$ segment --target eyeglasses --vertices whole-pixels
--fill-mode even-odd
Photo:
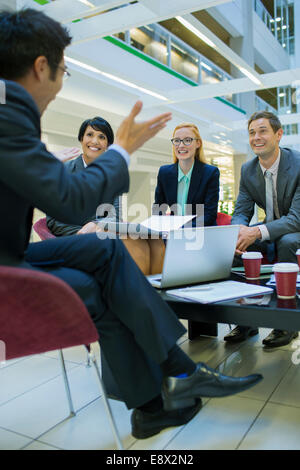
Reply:
[[[71,76],[70,72],[68,71],[67,66],[62,66],[58,65],[57,67],[64,72],[63,79],[66,80]]]
[[[181,142],[186,146],[187,146],[191,145],[194,140],[200,140],[196,138],[187,137],[183,139],[176,138],[172,138],[171,141],[174,146],[177,147],[179,146]]]

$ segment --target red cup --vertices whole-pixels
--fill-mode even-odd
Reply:
[[[246,252],[242,254],[242,257],[245,271],[245,275],[246,279],[250,280],[254,280],[259,279],[262,255],[260,252]]]
[[[275,274],[276,285],[277,297],[281,299],[290,299],[296,297],[296,287],[297,277],[299,270],[298,264],[294,263],[278,263],[273,266],[273,270]]]

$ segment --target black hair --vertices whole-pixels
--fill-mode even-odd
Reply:
[[[112,144],[114,140],[114,134],[112,129],[110,125],[106,120],[98,116],[91,119],[88,119],[83,122],[80,127],[78,134],[78,140],[81,142],[83,139],[86,130],[88,126],[90,126],[95,130],[97,130],[103,132],[106,136],[108,141],[108,145]]]
[[[43,13],[33,9],[27,8],[16,12],[4,11],[0,12],[0,77],[9,80],[16,80],[26,76],[37,57],[44,56],[47,58],[51,73],[50,78],[54,81],[58,66],[63,57],[64,50],[71,42],[71,38],[66,28],[56,21]]]
[[[255,120],[264,118],[269,120],[270,125],[272,128],[274,133],[276,133],[279,129],[283,128],[282,127],[281,123],[278,117],[274,114],[270,112],[266,111],[259,111],[252,114],[248,121],[248,129],[249,129],[251,122]]]

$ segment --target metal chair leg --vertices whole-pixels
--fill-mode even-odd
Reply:
[[[100,372],[96,359],[95,355],[93,352],[91,346],[90,348],[90,353],[89,351],[90,358],[94,366],[100,385],[100,386],[103,396],[105,406],[110,422],[113,433],[119,450],[124,450],[122,442],[118,431],[114,417],[112,413],[110,405],[108,400],[107,395],[103,381]]]
[[[85,347],[87,351],[86,367],[91,367],[91,345],[85,345]]]
[[[62,369],[62,373],[64,381],[65,388],[69,406],[70,412],[70,417],[72,417],[76,415],[71,395],[69,383],[66,371],[65,363],[63,354],[62,350],[59,350],[59,355]]]

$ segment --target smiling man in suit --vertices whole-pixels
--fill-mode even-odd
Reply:
[[[240,255],[246,251],[260,251],[269,256],[269,261],[273,261],[275,251],[279,262],[292,262],[297,263],[296,251],[300,246],[300,153],[291,149],[278,147],[284,131],[277,116],[272,113],[264,111],[254,113],[248,121],[249,143],[256,157],[245,163],[242,167],[239,193],[231,224],[240,224],[240,230],[236,248],[236,255]],[[287,344],[298,335],[298,332],[291,332],[279,330],[273,330],[268,337],[262,340],[266,347],[277,347]],[[255,334],[259,331],[250,327],[238,326],[223,338],[229,342],[239,342]],[[254,213],[255,203],[266,212],[266,218],[263,224],[248,226]]]

